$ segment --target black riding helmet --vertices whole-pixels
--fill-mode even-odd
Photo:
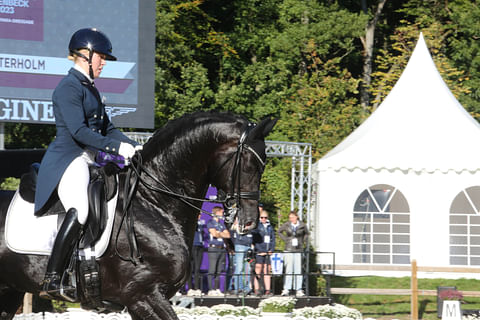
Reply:
[[[76,55],[81,57],[87,60],[90,66],[90,76],[93,80],[93,71],[91,66],[93,53],[95,52],[106,55],[106,60],[114,61],[118,59],[112,55],[112,45],[110,41],[106,35],[98,29],[94,28],[85,28],[77,31],[72,35],[69,45],[69,50],[71,55]],[[86,57],[78,50],[85,49],[89,50],[89,58]]]

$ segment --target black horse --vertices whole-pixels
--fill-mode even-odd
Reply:
[[[106,253],[98,261],[100,267],[102,300],[126,307],[132,319],[178,319],[168,300],[185,282],[190,273],[189,267],[190,255],[197,218],[200,201],[193,199],[187,200],[179,195],[195,198],[203,198],[210,184],[227,193],[227,207],[233,207],[233,213],[238,217],[240,227],[246,232],[257,225],[259,186],[266,158],[264,138],[275,124],[275,120],[264,119],[257,125],[250,123],[243,117],[227,113],[197,112],[169,122],[163,129],[157,131],[145,145],[142,153],[144,173],[129,206],[135,217],[135,234],[142,259],[134,263],[120,259],[115,249],[116,245],[120,253],[128,253],[132,245],[122,227],[117,244],[113,235]],[[12,195],[2,195],[0,202],[0,319],[12,319],[22,300],[25,292],[38,293],[45,272],[47,261],[47,256],[13,254],[6,246],[4,236],[5,215]],[[122,208],[124,197],[120,197],[115,216],[114,235],[120,227]],[[125,182],[127,174],[123,171],[120,176],[120,184]],[[166,188],[176,195],[161,192]]]

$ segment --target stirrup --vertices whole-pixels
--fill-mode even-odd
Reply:
[[[59,290],[50,288],[51,284],[54,282],[58,282],[61,280],[58,274],[56,273],[47,273],[44,278],[42,282],[40,284],[42,288],[39,294],[40,297],[46,299],[52,300],[56,299],[56,295],[54,294]],[[56,287],[60,287],[59,283]]]
[[[69,302],[77,302],[77,296],[76,287],[72,286],[64,286],[66,275],[68,278],[68,272],[64,272],[62,278],[56,273],[50,274],[46,274],[44,279],[41,284],[42,285],[42,289],[39,294],[40,298],[51,300],[65,300]],[[52,283],[56,285],[51,288]]]

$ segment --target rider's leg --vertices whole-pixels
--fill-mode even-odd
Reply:
[[[66,169],[59,183],[57,190],[58,196],[65,210],[72,208],[77,209],[78,215],[78,222],[84,225],[88,217],[88,188],[90,177],[88,162],[90,161],[86,154],[84,154],[74,159]]]
[[[67,213],[55,240],[51,256],[48,263],[42,290],[40,294],[41,297],[52,297],[58,293],[60,289],[62,275],[65,268],[77,242],[82,226],[78,221],[77,216],[77,209],[71,208]]]
[[[57,235],[48,264],[43,287],[40,295],[43,297],[50,297],[56,294],[60,288],[62,274],[77,242],[82,229],[82,225],[86,222],[88,215],[88,194],[89,172],[87,160],[82,155],[73,160],[65,171],[59,184],[57,192],[61,202],[68,211]]]

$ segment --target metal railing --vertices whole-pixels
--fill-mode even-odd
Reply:
[[[335,270],[334,263],[334,252],[299,251],[295,252],[275,251],[267,256],[267,262],[270,266],[266,273],[262,263],[257,263],[256,257],[249,255],[249,251],[235,252],[228,253],[225,249],[226,260],[225,269],[215,273],[210,273],[204,269],[200,269],[200,285],[195,285],[193,281],[193,287],[201,291],[201,295],[198,292],[194,295],[208,296],[209,291],[214,289],[213,281],[211,284],[208,279],[215,280],[211,278],[220,277],[223,279],[221,286],[221,296],[230,297],[250,296],[265,297],[268,290],[273,295],[281,295],[284,289],[285,281],[291,281],[291,287],[289,288],[289,295],[297,296],[299,292],[293,288],[297,288],[303,292],[302,296],[321,296],[331,298],[329,278]],[[235,254],[245,254],[244,263],[247,263],[248,269],[243,268],[243,273],[235,273]],[[297,259],[300,254],[300,259],[301,273],[295,272],[286,273],[288,262],[292,263],[292,260]],[[327,260],[333,261],[333,264],[318,264],[320,255],[327,255],[333,257]],[[318,289],[317,280],[322,276],[327,275],[325,287]],[[183,293],[187,293],[190,288],[186,285]],[[235,288],[235,283],[243,283],[239,288]],[[249,289],[240,291],[246,284]],[[264,282],[270,280],[270,287]],[[207,259],[207,252],[203,257]],[[192,277],[194,277],[194,270],[192,270]],[[297,286],[300,280],[301,285]],[[238,280],[234,281],[237,276]]]

